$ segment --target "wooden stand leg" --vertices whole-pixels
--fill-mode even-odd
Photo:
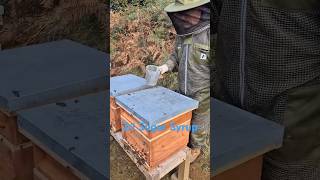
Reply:
[[[160,180],[160,175],[158,174],[154,176],[146,176],[146,180]]]
[[[191,154],[190,149],[187,154],[186,159],[184,162],[179,165],[178,176],[178,180],[189,180],[189,174],[190,164]]]

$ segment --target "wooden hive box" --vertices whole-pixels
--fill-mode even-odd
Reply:
[[[268,152],[281,147],[283,140],[284,127],[280,125],[251,113],[213,98],[211,100],[211,107],[215,107],[211,111],[211,118],[214,120],[212,128],[212,142],[211,146],[214,152],[211,156],[211,171],[213,179],[220,180],[261,180],[262,162],[262,156]]]
[[[148,169],[152,169],[176,152],[186,147],[189,140],[190,126],[192,115],[192,111],[198,107],[198,102],[192,99],[165,88],[161,87],[154,88],[143,90],[116,97],[116,102],[121,108],[122,133],[124,138],[135,153],[141,160],[140,164],[145,165]],[[178,124],[180,128],[184,127],[186,129],[177,131]]]
[[[33,166],[32,151],[32,147],[31,143],[26,143],[18,145],[11,144],[7,139],[0,135],[0,179],[11,180],[33,180],[33,176],[32,172]]]
[[[34,166],[33,173],[33,179],[36,180],[80,180],[80,178],[76,176],[72,169],[66,166],[63,166],[60,162],[53,158],[47,153],[41,149],[41,148],[34,144],[33,147]]]
[[[18,110],[56,102],[66,99],[104,90],[108,89],[106,79],[108,74],[107,70],[106,54],[92,48],[67,40],[57,41],[1,51],[0,54],[0,112],[0,135],[2,135],[15,145],[25,141],[18,133],[17,130],[15,114]]]
[[[67,180],[75,178],[84,179],[105,180],[108,176],[108,161],[107,157],[109,149],[107,145],[108,136],[105,126],[107,120],[106,105],[107,91],[88,95],[64,101],[59,104],[55,103],[18,112],[18,121],[19,131],[31,140],[35,146],[35,168],[34,170],[36,178],[43,177],[50,180],[61,180],[58,178],[52,178],[55,172]]]
[[[115,101],[115,97],[121,95],[132,92],[144,89],[149,87],[146,85],[146,81],[145,79],[131,74],[126,74],[128,75],[116,76],[111,78],[110,81],[110,121],[111,129],[115,132],[121,130],[120,109],[118,105],[117,105]]]

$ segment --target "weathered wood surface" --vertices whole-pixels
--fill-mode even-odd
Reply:
[[[198,102],[192,99],[170,90],[162,87],[156,87],[135,92],[119,96],[116,97],[116,103],[118,104],[138,118],[141,122],[145,123],[149,127],[155,126],[180,114],[185,112],[195,110],[198,106]]]
[[[13,112],[22,109],[55,102],[69,98],[79,96],[90,93],[108,89],[107,77],[108,73],[108,58],[107,54],[80,44],[67,40],[52,42],[13,49],[1,51],[0,54],[0,108],[9,112]]]
[[[120,107],[116,105],[115,100],[115,98],[110,96],[110,121],[111,129],[116,132],[120,130],[121,130],[121,126],[120,111]]]
[[[54,159],[48,154],[35,145],[33,145],[34,168],[33,173],[34,171],[34,177],[35,179],[44,180],[79,180],[81,179],[74,174],[77,174],[73,172],[71,168],[63,166],[63,165],[56,160]]]
[[[150,170],[149,167],[145,166],[145,164],[141,164],[141,157],[134,153],[126,141],[122,136],[121,132],[110,132],[111,134],[131,159],[145,176],[147,180],[159,180],[166,175],[175,168],[179,166],[179,171],[184,172],[179,175],[183,180],[188,180],[183,177],[188,177],[190,161],[190,148],[186,147],[178,152],[177,152],[169,158],[160,164],[156,167]]]
[[[31,143],[26,143],[18,145],[11,144],[7,139],[0,135],[0,180],[32,180],[33,178],[32,170],[33,168],[32,151],[32,147]]]
[[[211,171],[214,176],[228,170],[240,165],[241,164],[264,154],[265,153],[280,147],[282,143],[284,128],[280,125],[240,109],[215,99],[211,99],[211,120],[212,118],[211,131],[211,147],[212,151],[211,156]]]
[[[259,156],[246,162],[238,166],[228,170],[210,179],[215,180],[261,180],[262,168],[262,156]]]
[[[22,143],[28,142],[29,140],[20,133],[18,132],[17,117],[14,115],[9,114],[0,110],[0,136],[2,136],[8,140],[11,143],[15,145],[18,145]]]
[[[107,145],[106,118],[107,118],[106,111],[107,95],[107,91],[88,95],[58,103],[21,111],[18,114],[18,123],[20,132],[30,139],[38,146],[48,151],[45,151],[53,157],[54,155],[67,163],[71,167],[80,172],[87,177],[96,180],[108,178],[108,164],[107,159],[108,149]]]

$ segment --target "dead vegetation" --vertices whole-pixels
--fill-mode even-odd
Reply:
[[[25,0],[27,1],[19,0],[10,0],[5,5],[5,10],[4,25],[0,30],[0,42],[4,48],[8,48],[36,43],[50,41],[70,37],[69,39],[78,39],[84,42],[88,42],[87,44],[93,43],[92,40],[88,40],[90,32],[91,37],[96,37],[94,40],[98,47],[105,50],[105,43],[106,26],[105,28],[107,10],[104,1],[100,0]],[[93,28],[89,26],[95,26]]]
[[[167,59],[173,48],[174,44],[175,32],[171,25],[171,22],[163,11],[164,6],[169,2],[168,0],[159,2],[157,1],[147,3],[143,6],[136,6],[130,5],[123,11],[112,11],[111,14],[111,57],[112,61],[111,66],[111,76],[133,72],[139,75],[144,74],[144,66],[150,64],[161,64]]]

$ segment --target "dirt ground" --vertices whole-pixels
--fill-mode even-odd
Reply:
[[[121,10],[112,11],[110,17],[111,24],[110,29],[111,33],[110,37],[111,41],[111,76],[126,74],[131,73],[143,77],[145,72],[145,65],[154,64],[158,65],[163,63],[167,60],[173,49],[175,40],[175,32],[169,19],[163,11],[163,9],[171,0],[167,0],[157,1],[149,0],[147,4],[144,6],[129,5],[121,8]],[[139,170],[136,166],[112,137],[110,137],[110,172],[112,180],[140,180],[144,179],[144,175]],[[209,158],[201,157],[192,164],[190,168],[190,177],[194,180],[205,180],[209,179]],[[177,89],[178,82],[177,77],[177,73],[166,73],[158,84],[173,90]],[[170,180],[169,176],[162,178],[165,180]]]

